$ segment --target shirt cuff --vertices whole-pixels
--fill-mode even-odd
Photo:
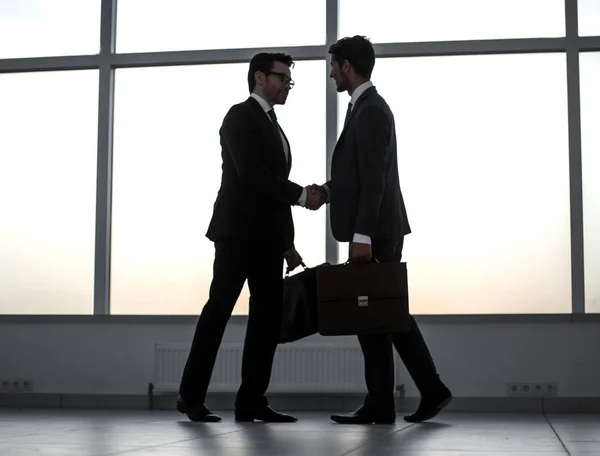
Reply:
[[[356,233],[355,232],[352,243],[353,242],[356,243],[366,244],[371,245],[371,238],[368,236]]]
[[[307,189],[305,188],[303,188],[302,192],[296,204],[300,206],[305,207],[306,203],[307,195]]]
[[[327,184],[323,184],[323,186],[322,186],[325,190],[327,197],[327,201],[328,203],[331,199],[331,191]]]

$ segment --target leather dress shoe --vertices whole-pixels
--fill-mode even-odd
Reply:
[[[181,413],[186,415],[191,421],[196,422],[217,422],[221,421],[221,417],[211,412],[204,404],[191,406],[189,403],[187,403],[180,395],[177,400],[177,410]]]
[[[365,406],[362,406],[353,412],[348,414],[331,415],[331,419],[335,422],[341,424],[394,424],[396,416],[394,411],[387,412],[383,412],[372,409]]]
[[[445,407],[450,403],[453,398],[449,389],[444,386],[439,389],[436,393],[429,395],[423,397],[417,410],[414,414],[403,417],[406,422],[417,423],[429,420],[433,418]]]
[[[242,422],[252,422],[256,420],[266,422],[287,423],[296,422],[298,419],[293,416],[277,412],[268,406],[264,405],[257,408],[247,409],[235,408],[235,421]]]

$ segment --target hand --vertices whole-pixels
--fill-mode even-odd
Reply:
[[[372,257],[372,252],[371,245],[367,244],[352,242],[350,248],[350,261],[359,263],[362,262],[367,262],[371,261]]]
[[[311,187],[314,191],[319,192],[323,199],[323,203],[329,203],[330,201],[329,194],[327,190],[326,189],[325,184],[323,185],[312,184]]]
[[[303,262],[302,258],[295,248],[292,248],[284,253],[284,258],[287,264],[287,272],[293,271],[295,269]]]
[[[305,207],[311,210],[318,210],[321,206],[327,202],[327,193],[323,187],[315,184],[306,187],[307,193],[307,197]]]

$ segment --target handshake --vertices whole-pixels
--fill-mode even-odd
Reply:
[[[305,208],[314,211],[320,209],[322,205],[329,202],[328,194],[325,187],[315,184],[306,187],[307,192],[307,196],[305,204]]]

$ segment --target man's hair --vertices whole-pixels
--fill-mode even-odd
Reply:
[[[251,59],[248,74],[248,82],[250,94],[254,91],[256,83],[254,75],[257,70],[268,75],[271,70],[273,69],[275,62],[280,62],[285,64],[289,67],[295,65],[291,56],[283,53],[259,53]]]
[[[363,36],[356,35],[352,37],[346,37],[339,40],[329,47],[329,52],[334,60],[341,66],[346,59],[350,64],[358,74],[368,79],[370,79],[375,63],[375,53],[372,45],[369,39]]]

